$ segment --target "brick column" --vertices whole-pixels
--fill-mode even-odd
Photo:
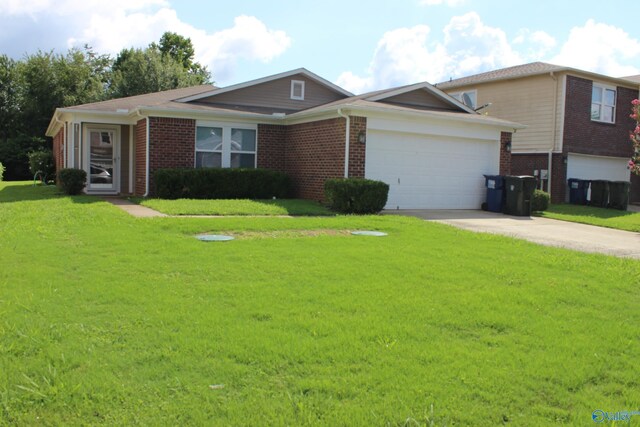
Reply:
[[[511,145],[512,139],[512,133],[508,132],[501,132],[500,141],[500,152],[499,175],[511,175],[511,161],[512,159],[511,152],[507,150],[507,144]]]

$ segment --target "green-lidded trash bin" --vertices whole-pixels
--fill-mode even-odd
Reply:
[[[505,176],[505,191],[506,195],[505,208],[505,214],[517,216],[531,216],[531,200],[536,187],[536,178],[532,176]]]
[[[614,181],[609,183],[609,207],[615,209],[623,210],[627,210],[629,201],[630,182],[622,181]]]
[[[504,177],[499,175],[484,175],[485,179],[485,183],[487,190],[487,195],[486,200],[487,206],[487,210],[493,212],[502,212],[504,201]]]
[[[571,178],[568,180],[569,192],[569,200],[571,204],[583,205],[587,205],[587,197],[590,181],[579,179]]]
[[[590,205],[596,207],[600,207],[604,208],[608,207],[609,197],[609,181],[603,180],[593,180],[591,183],[591,192]]]

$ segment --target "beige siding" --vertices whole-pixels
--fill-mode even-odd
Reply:
[[[120,163],[120,193],[129,193],[129,189],[130,163],[130,126],[126,125],[121,126]]]
[[[298,111],[345,98],[345,96],[329,89],[302,75],[296,75],[249,87],[228,92],[202,99],[197,101],[206,103],[266,108],[285,111]],[[291,80],[305,81],[305,91],[304,100],[291,100]]]
[[[458,110],[450,104],[423,89],[420,89],[381,100],[381,102],[404,106],[420,107],[428,109],[435,109]]]
[[[552,148],[557,151],[561,148],[561,130],[563,77],[555,74],[555,81],[550,74],[519,79],[486,83],[479,85],[464,87],[458,87],[446,91],[450,93],[477,89],[477,105],[493,104],[480,111],[494,117],[504,119],[527,125],[528,128],[519,130],[513,135],[512,152],[548,151]]]

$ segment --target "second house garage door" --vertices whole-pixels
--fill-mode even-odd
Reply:
[[[366,178],[384,181],[390,185],[389,197],[386,209],[479,209],[486,196],[483,174],[499,174],[499,142],[450,136],[441,136],[378,130],[367,130],[365,174]]]
[[[591,180],[598,180],[596,179],[615,181],[629,181],[630,177],[630,172],[627,167],[629,158],[605,157],[584,155],[569,153],[567,165],[567,179],[573,178]]]

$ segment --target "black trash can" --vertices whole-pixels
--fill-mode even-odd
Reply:
[[[504,177],[500,175],[484,175],[485,179],[485,183],[487,190],[486,203],[487,201],[487,210],[493,212],[502,212],[504,201]]]
[[[505,213],[509,215],[520,216],[531,216],[531,200],[536,187],[536,178],[532,176],[506,176],[504,180],[505,190]]]
[[[587,197],[590,181],[586,180],[572,178],[568,180],[569,190],[569,200],[571,204],[583,205],[587,205]]]
[[[627,210],[629,199],[630,182],[622,181],[614,181],[609,183],[609,207],[615,209],[623,210]]]
[[[600,207],[604,208],[608,207],[609,197],[609,181],[603,180],[592,180],[591,183],[591,194],[590,205],[596,207]]]

